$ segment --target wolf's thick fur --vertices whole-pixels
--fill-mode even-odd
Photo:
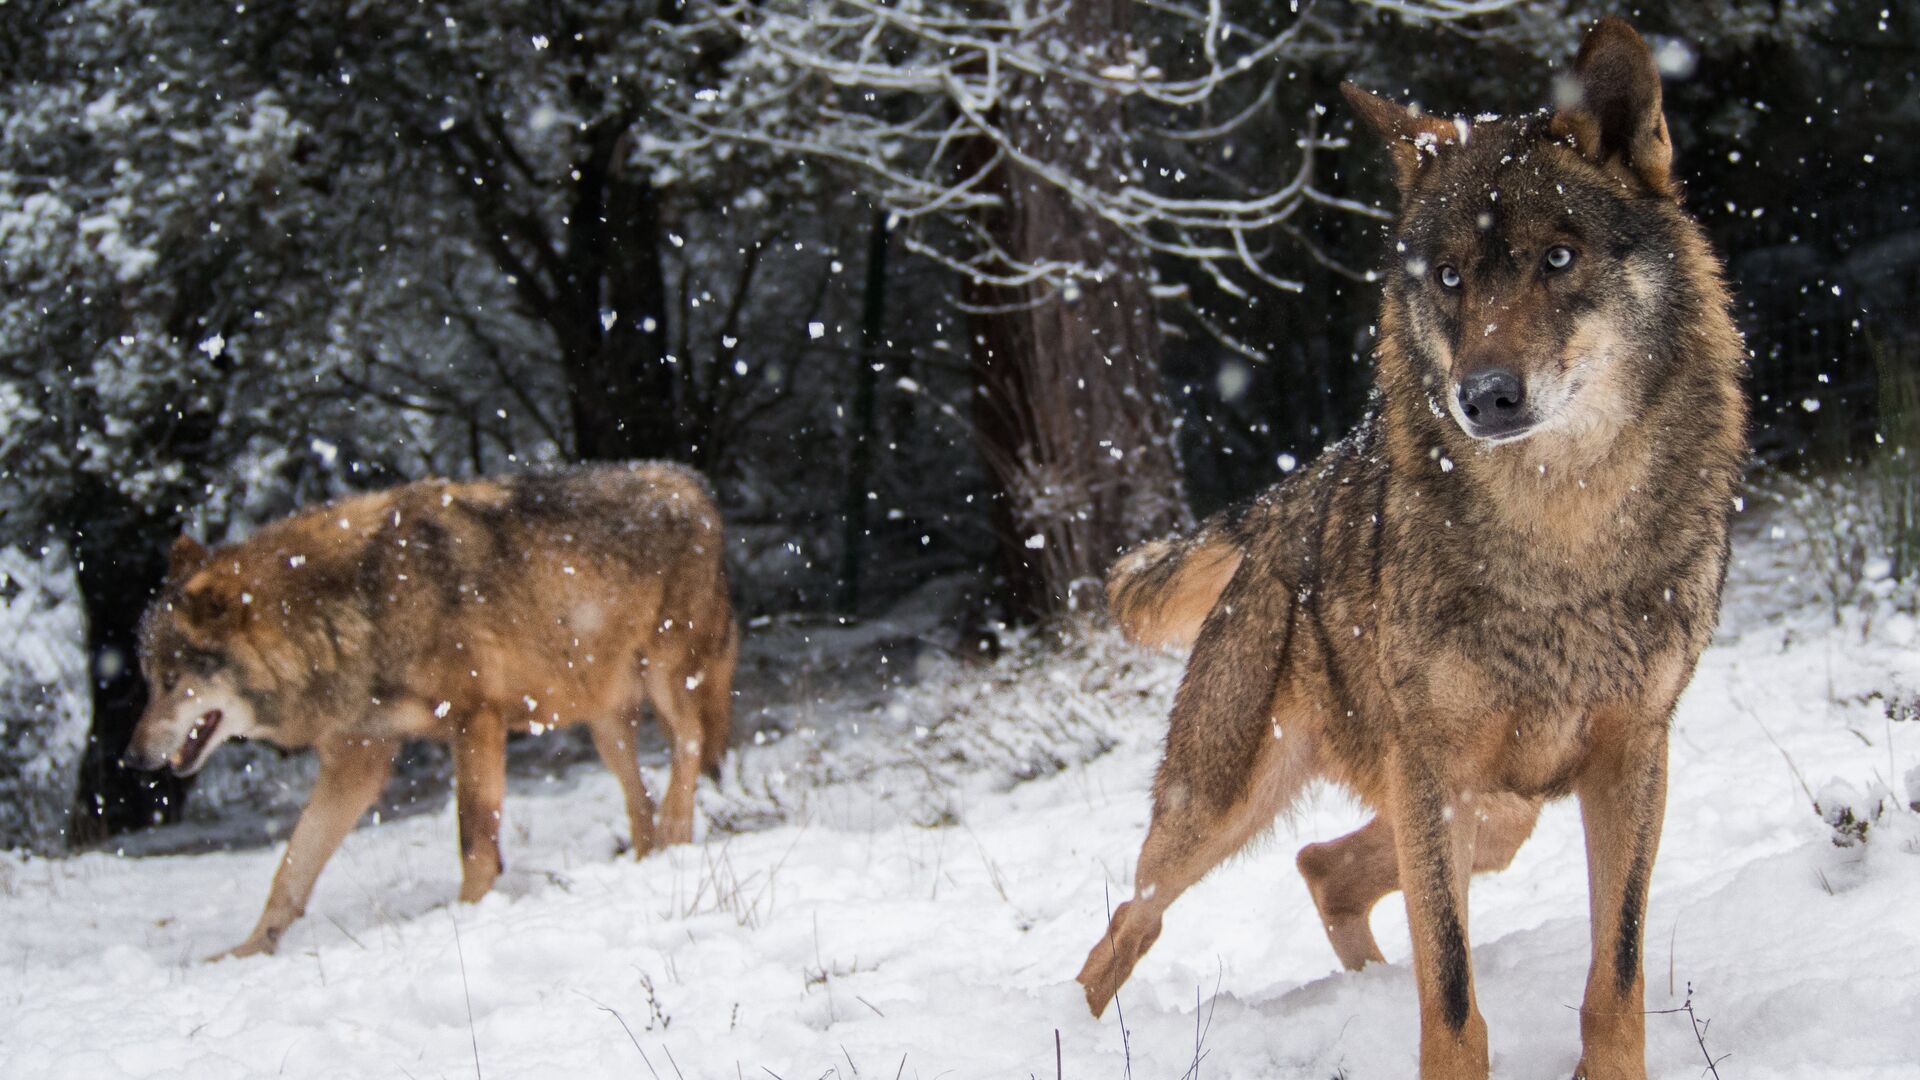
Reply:
[[[1574,65],[1578,95],[1554,113],[1472,123],[1420,115],[1350,87],[1347,96],[1393,151],[1402,198],[1379,330],[1377,414],[1357,432],[1269,492],[1208,522],[1192,540],[1155,544],[1119,564],[1109,584],[1113,610],[1136,638],[1195,642],[1171,722],[1131,901],[1120,906],[1079,976],[1098,1015],[1157,936],[1166,906],[1283,811],[1315,776],[1346,784],[1379,812],[1378,820],[1349,837],[1302,851],[1300,862],[1344,961],[1378,958],[1365,913],[1384,892],[1405,891],[1421,1010],[1421,1075],[1429,1080],[1487,1077],[1486,1029],[1475,1005],[1465,906],[1468,874],[1505,863],[1530,829],[1538,799],[1578,794],[1587,832],[1594,949],[1581,1020],[1584,1049],[1578,1076],[1644,1078],[1642,934],[1647,886],[1663,820],[1669,717],[1716,622],[1734,485],[1745,459],[1742,350],[1714,254],[1677,201],[1654,63],[1636,32],[1608,19],[1590,33]]]
[[[243,542],[208,551],[184,536],[176,545],[168,582],[142,623],[142,662],[152,697],[128,753],[137,764],[191,773],[227,737],[246,737],[318,752],[321,768],[258,925],[235,954],[269,951],[302,910],[323,864],[381,791],[400,740],[429,737],[451,744],[455,761],[464,901],[484,896],[502,869],[498,840],[507,734],[575,723],[590,724],[596,750],[623,785],[635,852],[690,839],[697,773],[717,770],[729,739],[736,638],[724,567],[721,519],[698,473],[674,465],[638,464],[553,471],[475,482],[426,481],[340,501],[270,524]],[[671,739],[673,767],[658,827],[634,754],[634,728],[647,701]]]

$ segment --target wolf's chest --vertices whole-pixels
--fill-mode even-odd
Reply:
[[[1441,734],[1454,761],[1470,767],[1488,788],[1532,795],[1559,794],[1588,751],[1596,723],[1650,697],[1649,689],[1680,654],[1668,629],[1634,617],[1625,604],[1601,602],[1572,605],[1481,609],[1468,618],[1388,628],[1381,658],[1394,691],[1386,712],[1394,729]]]
[[[1639,699],[1662,658],[1684,648],[1686,617],[1662,590],[1628,589],[1574,602],[1517,606],[1491,604],[1480,609],[1478,618],[1459,623],[1446,632],[1448,652],[1466,659],[1506,707],[1536,713],[1577,712],[1597,705]]]

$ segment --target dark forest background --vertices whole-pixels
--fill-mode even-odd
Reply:
[[[737,600],[743,612],[879,613],[937,579],[966,632],[1083,609],[1113,552],[1262,487],[1339,435],[1363,413],[1390,189],[1384,163],[1338,102],[1343,78],[1448,113],[1538,109],[1592,18],[1618,10],[1598,3],[1413,0],[1186,3],[1175,0],[623,2],[560,0],[212,4],[171,0],[12,0],[0,7],[0,545],[69,574],[83,615],[91,725],[64,828],[77,845],[179,814],[185,790],[113,765],[144,700],[132,659],[138,615],[162,578],[166,546],[182,529],[216,542],[314,500],[427,475],[488,473],[572,460],[672,457],[706,470],[730,519]],[[1891,420],[1920,370],[1920,17],[1910,5],[1743,0],[1646,5],[1629,13],[1657,48],[1686,198],[1726,255],[1751,353],[1761,468],[1829,476],[1892,459],[1917,424]],[[39,683],[8,688],[8,749],[21,776],[49,698]]]

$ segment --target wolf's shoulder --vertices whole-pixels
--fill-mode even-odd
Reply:
[[[1248,522],[1285,517],[1325,503],[1340,489],[1373,484],[1385,478],[1390,464],[1379,437],[1380,425],[1378,412],[1371,410],[1341,438],[1325,446],[1313,459],[1290,470],[1274,483],[1222,511],[1223,521]]]

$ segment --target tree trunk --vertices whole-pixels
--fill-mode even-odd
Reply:
[[[85,613],[92,715],[87,745],[79,768],[68,833],[69,847],[95,846],[114,834],[180,819],[191,782],[167,773],[130,770],[119,763],[146,704],[146,687],[138,666],[139,617],[165,581],[165,550],[177,524],[150,518],[98,484],[84,497],[76,499],[68,519],[74,523],[70,536]]]
[[[877,400],[881,346],[884,333],[889,233],[886,212],[876,212],[871,223],[862,309],[861,350],[856,369],[851,416],[849,457],[843,503],[843,537],[837,608],[844,613],[856,613],[860,602],[862,574],[870,525],[867,509],[874,443],[877,437]]]
[[[589,134],[570,211],[559,305],[546,316],[560,341],[568,389],[575,457],[581,460],[692,459],[698,438],[681,429],[675,397],[675,374],[668,350],[668,293],[661,255],[658,197],[647,178],[623,167],[625,120],[605,121]]]
[[[966,291],[977,315],[972,336],[978,440],[1002,493],[994,512],[1016,611],[1047,616],[1099,604],[1102,573],[1120,550],[1190,523],[1159,361],[1162,344],[1146,259],[1127,236],[1053,184],[1010,162],[995,180],[1004,205],[983,215],[985,228],[1003,250],[1009,270],[1049,260],[1078,267],[1069,280],[1041,280],[1014,288],[973,280]],[[1086,179],[1131,173],[1117,98],[1063,79],[1041,86],[1029,83],[1008,96],[1000,118],[1008,137],[1022,152],[1064,173]],[[1054,31],[1070,54],[1125,60],[1128,0],[1071,0]]]

